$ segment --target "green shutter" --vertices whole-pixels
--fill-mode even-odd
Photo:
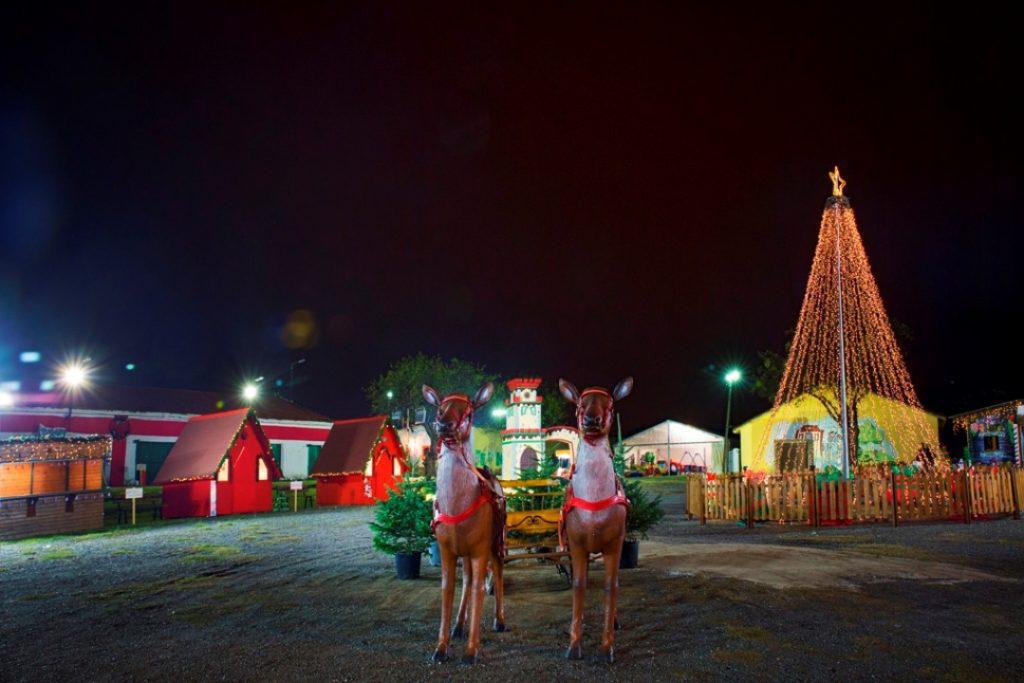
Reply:
[[[277,444],[271,443],[270,448],[272,453],[272,457],[274,461],[277,465],[278,469],[283,471],[283,467],[281,457],[281,444],[277,443]]]
[[[307,477],[312,470],[320,454],[322,446],[319,445],[307,444]]]
[[[175,442],[164,442],[136,441],[136,464],[146,464],[147,468],[146,477],[147,485],[152,484],[156,479],[160,469]],[[137,470],[128,473],[128,479],[136,479],[138,475]]]

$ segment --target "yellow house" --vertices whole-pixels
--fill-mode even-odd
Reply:
[[[841,426],[832,418],[819,400],[809,394],[804,394],[774,410],[770,410],[736,427],[735,432],[740,434],[741,463],[754,471],[776,471],[783,469],[803,468],[812,464],[820,469],[830,465],[841,468]],[[871,393],[862,398],[858,404],[859,444],[860,463],[896,461],[906,463],[914,461],[922,443],[927,443],[933,454],[938,454],[939,434],[939,416]]]

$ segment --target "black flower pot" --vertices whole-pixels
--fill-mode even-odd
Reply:
[[[639,549],[639,540],[624,540],[620,557],[620,568],[624,569],[635,568],[638,566]]]
[[[406,580],[417,579],[420,577],[421,557],[421,553],[395,553],[395,560],[396,572],[399,579]]]

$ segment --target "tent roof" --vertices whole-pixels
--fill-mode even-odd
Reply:
[[[252,411],[246,408],[232,411],[195,416],[189,420],[172,448],[153,483],[161,484],[176,480],[202,478],[214,476],[222,461],[232,447],[245,422],[250,419],[265,452],[269,452],[269,444]]]
[[[709,442],[719,442],[723,440],[722,436],[673,420],[666,420],[623,439],[623,444],[626,448],[647,445],[663,445],[667,443],[674,445],[679,444]]]
[[[182,414],[186,415],[207,414],[224,408],[244,408],[237,396],[230,393],[198,390],[119,385],[100,385],[75,397],[74,409],[133,413],[140,412]],[[263,419],[302,421],[331,422],[329,418],[309,409],[276,396],[266,395],[259,398],[254,405]],[[18,401],[21,407],[40,407],[65,406],[66,400],[58,391],[36,395],[32,400]]]
[[[355,472],[363,472],[372,449],[387,419],[384,415],[338,421],[334,423],[309,475],[325,475]]]

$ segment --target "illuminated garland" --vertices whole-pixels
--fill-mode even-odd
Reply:
[[[999,422],[1012,422],[1016,420],[1019,408],[1024,404],[1019,399],[975,411],[954,416],[952,419],[954,430],[961,431],[968,429],[974,422],[987,420],[985,418],[993,418]]]
[[[833,194],[826,202],[820,225],[818,241],[796,330],[770,419],[759,450],[764,453],[778,411],[784,405],[806,394],[815,397],[838,424],[842,422],[840,397],[839,280],[841,274],[848,415],[850,426],[849,460],[851,467],[857,464],[857,404],[869,394],[875,394],[911,410],[890,409],[891,424],[905,436],[904,443],[925,444],[936,454],[940,453],[937,437],[919,401],[894,334],[863,246],[849,199],[843,195],[844,182],[837,170],[832,174]],[[914,453],[898,453],[901,459],[908,461],[914,459]]]
[[[106,435],[77,436],[56,438],[52,437],[40,437],[36,435],[6,437],[0,441],[0,462],[22,462],[52,460],[81,460],[102,459],[109,456],[111,448],[111,438]]]

